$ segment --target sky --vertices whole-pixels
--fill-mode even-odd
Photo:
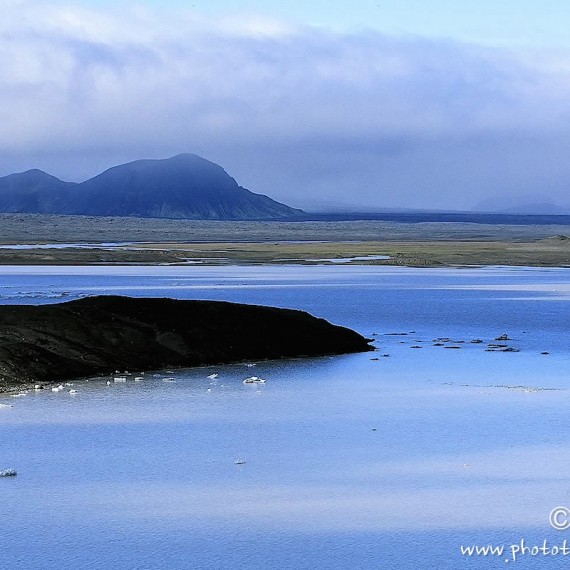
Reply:
[[[65,180],[82,181],[114,165],[142,158],[163,158],[190,151],[219,164],[244,187],[307,210],[337,209],[367,211],[390,209],[484,210],[570,213],[570,33],[570,3],[565,0],[351,0],[279,0],[139,0],[127,1],[89,0],[64,1],[0,0],[0,176],[37,167]]]

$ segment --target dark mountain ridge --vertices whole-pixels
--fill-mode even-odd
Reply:
[[[114,167],[82,183],[71,183],[62,181],[40,170],[32,170],[0,178],[0,213],[33,213],[102,216],[120,216],[187,219],[256,220],[293,218],[302,215],[302,211],[278,202],[264,195],[254,193],[242,187],[218,165],[193,154],[181,154],[165,160],[140,160]]]

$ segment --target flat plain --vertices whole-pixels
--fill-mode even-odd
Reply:
[[[189,221],[185,220],[2,214],[0,220],[0,264],[74,265],[83,264],[180,264],[197,263],[206,265],[235,264],[306,264],[343,262],[353,264],[416,266],[512,265],[517,266],[566,266],[570,264],[570,227],[566,225],[516,225],[455,222],[426,222],[416,223],[374,220],[360,221],[264,222]],[[24,244],[25,249],[12,247]]]

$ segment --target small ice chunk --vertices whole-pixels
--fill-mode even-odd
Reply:
[[[262,383],[266,383],[266,380],[256,376],[252,376],[247,378],[242,382],[245,384],[250,384],[254,383],[258,384]]]

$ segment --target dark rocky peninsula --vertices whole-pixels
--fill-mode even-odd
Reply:
[[[352,330],[332,324],[302,311],[224,302],[120,297],[108,296],[87,298],[59,304],[34,306],[26,305],[0,306],[0,391],[28,384],[54,382],[66,379],[112,373],[116,370],[144,370],[289,357],[339,354],[372,350],[368,340]]]

